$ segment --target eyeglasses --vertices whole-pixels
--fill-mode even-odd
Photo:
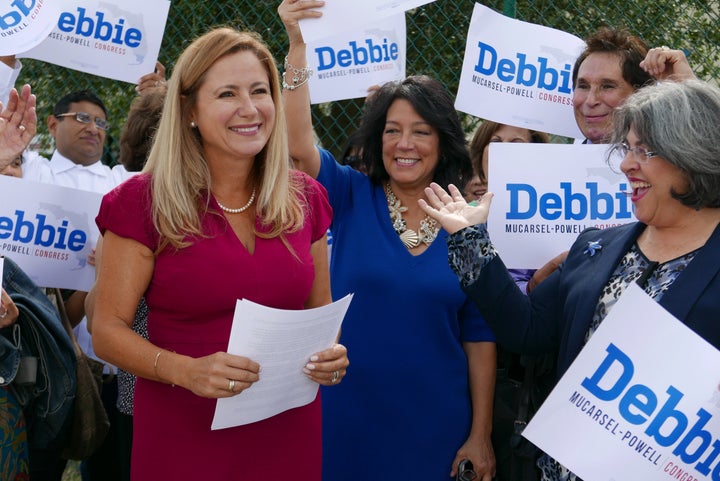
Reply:
[[[54,116],[58,118],[69,116],[74,116],[75,120],[83,124],[89,124],[94,118],[89,114],[84,112],[70,112],[56,115]],[[108,130],[110,123],[106,120],[100,117],[95,117],[94,119],[94,123],[97,128],[104,131]]]
[[[635,160],[642,165],[647,164],[651,158],[660,155],[656,152],[648,150],[644,147],[640,146],[631,147],[627,141],[626,141],[613,145],[608,155],[607,160],[609,166],[614,173],[623,174],[621,164],[629,152],[632,152]]]
[[[629,153],[627,152],[632,152],[636,160],[641,163],[647,163],[649,160],[651,158],[658,155],[656,152],[647,150],[645,147],[639,146],[631,147],[626,141],[619,143],[616,147],[617,151],[624,157]]]

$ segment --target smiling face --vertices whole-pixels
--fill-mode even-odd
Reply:
[[[410,102],[404,99],[397,99],[390,106],[387,112],[385,126],[383,130],[382,143],[383,165],[388,173],[393,186],[410,189],[423,189],[431,183],[436,168],[438,164],[440,139],[437,130],[423,119],[416,111]]]
[[[578,75],[573,95],[573,105],[576,122],[585,137],[594,143],[605,143],[611,128],[611,118],[614,108],[623,103],[634,91],[633,86],[624,79],[622,73],[622,59],[618,54],[612,53],[598,52],[591,54],[583,61],[578,70]]]
[[[621,166],[622,171],[626,176],[632,189],[631,199],[634,204],[636,218],[645,224],[659,226],[666,226],[681,222],[689,208],[673,197],[671,191],[681,193],[686,191],[688,184],[686,177],[682,170],[659,156],[649,157],[647,161],[630,150],[622,161]],[[650,146],[646,146],[631,127],[627,135],[627,142],[631,148],[639,146],[651,151]]]
[[[92,120],[86,124],[77,121],[74,115],[65,116],[60,118],[51,115],[47,120],[48,128],[55,141],[56,147],[60,154],[75,163],[86,166],[92,165],[100,160],[106,135],[106,131],[99,129],[96,125],[94,119],[99,118],[106,120],[106,116],[101,107],[91,102],[83,100],[79,102],[73,102],[69,104],[68,113],[84,112],[88,114]]]
[[[197,99],[192,111],[192,119],[196,124],[202,138],[204,157],[209,162],[223,158],[252,160],[266,145],[272,131],[275,115],[275,107],[272,97],[268,72],[254,53],[250,51],[241,51],[221,58],[206,72],[205,80],[198,90]]]

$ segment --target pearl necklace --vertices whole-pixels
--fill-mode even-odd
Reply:
[[[411,249],[417,247],[422,243],[429,245],[434,241],[438,234],[440,228],[436,221],[428,216],[420,221],[419,232],[407,228],[407,223],[402,217],[402,213],[408,210],[395,195],[388,182],[385,188],[385,192],[390,216],[394,229],[407,249]]]
[[[225,206],[215,197],[215,199],[218,205],[224,212],[232,214],[242,213],[246,210],[251,206],[255,199],[256,194],[256,190],[253,189],[251,196],[248,202],[244,206],[235,209],[229,208]]]

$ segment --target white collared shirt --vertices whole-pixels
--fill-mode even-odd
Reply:
[[[22,169],[22,178],[27,180],[45,183],[54,183],[53,175],[48,160],[37,153],[38,152],[26,150],[22,155],[23,160]]]
[[[100,160],[89,166],[84,166],[73,162],[62,155],[59,151],[55,150],[49,164],[52,172],[55,185],[79,189],[98,193],[105,194],[118,185],[118,182],[108,166],[104,165]]]

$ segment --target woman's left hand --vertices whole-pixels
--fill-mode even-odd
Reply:
[[[418,203],[425,213],[440,223],[447,232],[452,234],[468,226],[486,223],[493,194],[489,192],[483,195],[477,204],[475,202],[468,204],[459,189],[451,183],[448,188],[449,192],[445,191],[441,186],[433,182],[430,186],[425,188],[425,194],[428,200],[419,199]]]
[[[19,315],[19,310],[10,297],[4,289],[2,289],[0,300],[0,328],[3,328],[12,325],[17,319]]]
[[[332,348],[313,354],[308,362],[303,369],[303,372],[312,380],[322,385],[329,386],[340,383],[346,374],[349,361],[347,354],[347,349],[342,344],[333,344]]]
[[[479,439],[471,437],[464,443],[458,451],[453,462],[450,476],[454,478],[456,476],[459,463],[465,459],[472,461],[474,471],[477,475],[476,481],[491,481],[496,473],[496,462],[494,453],[490,439]]]

